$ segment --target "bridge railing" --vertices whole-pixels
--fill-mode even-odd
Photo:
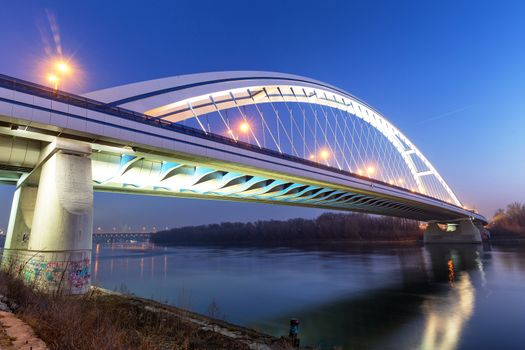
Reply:
[[[175,123],[120,107],[112,106],[108,104],[81,96],[63,91],[57,90],[38,84],[1,74],[0,75],[0,87],[56,101],[66,103],[78,107],[115,116],[121,118],[134,121],[155,127],[166,129],[175,132],[204,139],[240,148],[313,167],[361,179],[373,183],[397,189],[406,193],[410,191],[402,187],[371,178],[348,171],[340,169],[295,156],[269,149],[257,146],[249,143],[220,135],[207,132],[191,127]],[[416,193],[420,196],[441,202],[447,205],[455,205],[444,201],[421,193]]]

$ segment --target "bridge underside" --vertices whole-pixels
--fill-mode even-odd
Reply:
[[[93,144],[93,151],[90,155],[92,170],[92,188],[97,191],[219,200],[259,202],[266,203],[363,212],[382,215],[395,216],[423,221],[437,220],[442,221],[453,220],[463,217],[463,215],[422,203],[415,199],[405,198],[380,191],[380,186],[369,185],[363,188],[361,178],[356,177],[356,186],[342,186],[284,173],[260,169],[256,167],[219,161],[203,157],[155,153],[150,150],[97,145]],[[20,179],[37,187],[41,167],[45,162],[45,147],[49,148],[50,142],[6,135],[0,135],[0,146],[5,152],[0,157],[0,183],[20,184]]]

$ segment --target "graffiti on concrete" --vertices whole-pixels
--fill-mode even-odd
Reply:
[[[78,261],[47,261],[45,254],[40,253],[32,256],[21,256],[11,257],[10,263],[19,276],[20,276],[29,284],[35,284],[44,289],[54,290],[66,288],[67,289],[82,289],[89,286],[91,277],[90,258],[85,258]],[[3,264],[6,263],[4,259]]]

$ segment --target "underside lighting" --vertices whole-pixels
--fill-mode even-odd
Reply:
[[[315,157],[312,153],[309,157],[310,160],[314,160],[315,158]]]
[[[367,175],[370,176],[374,175],[376,171],[375,167],[371,166],[368,166],[366,170],[367,171]]]
[[[321,158],[325,159],[326,160],[329,156],[330,155],[328,151],[326,150],[321,150],[320,154]]]

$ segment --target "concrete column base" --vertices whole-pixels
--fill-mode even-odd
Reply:
[[[482,243],[481,233],[478,227],[469,219],[465,219],[457,222],[456,230],[452,231],[447,231],[440,228],[437,222],[429,222],[427,228],[424,233],[424,244],[445,243],[449,244],[452,243],[472,243],[477,244]]]
[[[89,156],[91,150],[89,145],[58,140],[42,152],[47,155],[37,174],[31,174],[33,184],[39,183],[37,187],[29,187],[22,183],[15,193],[2,261],[2,267],[17,275],[30,285],[50,293],[79,294],[87,292],[90,286],[90,267],[92,243],[93,209],[93,194],[91,164]]]
[[[51,293],[78,294],[82,294],[88,291],[90,286],[90,272],[91,250],[79,251],[51,252],[44,252],[24,250],[17,250],[5,249],[2,264],[3,269],[18,277],[31,286],[43,291]]]

